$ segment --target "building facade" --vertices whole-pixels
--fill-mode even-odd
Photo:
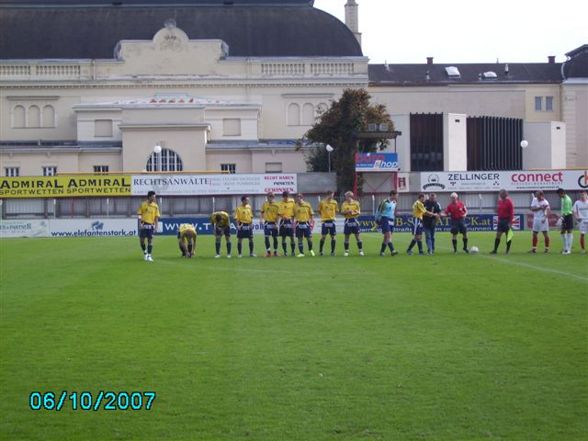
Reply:
[[[432,59],[421,65],[369,65],[360,47],[356,1],[349,1],[345,9],[348,26],[314,7],[311,0],[173,0],[126,0],[114,3],[101,0],[17,0],[0,4],[0,148],[2,176],[48,175],[62,173],[173,171],[223,171],[232,173],[305,172],[304,154],[294,144],[311,127],[320,111],[347,88],[367,88],[375,101],[386,105],[401,135],[388,149],[398,149],[402,171],[444,170],[588,167],[588,45],[569,52],[567,62],[445,65],[435,64]],[[479,160],[479,152],[498,148],[492,129],[504,134],[505,153]],[[527,137],[531,147],[520,156],[519,141]],[[479,125],[480,139],[472,135]]]

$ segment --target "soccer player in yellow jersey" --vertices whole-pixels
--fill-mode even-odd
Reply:
[[[315,254],[312,248],[312,224],[314,220],[313,217],[314,214],[311,205],[305,201],[302,194],[298,193],[296,197],[296,202],[294,208],[294,218],[296,222],[296,226],[295,229],[298,242],[299,253],[297,257],[304,257],[303,238],[307,238],[307,243],[310,255],[314,257]]]
[[[407,250],[407,254],[412,255],[412,250],[415,244],[418,245],[419,255],[423,255],[422,235],[423,229],[423,216],[436,216],[435,214],[428,211],[425,207],[424,203],[425,199],[425,195],[423,193],[419,193],[417,200],[414,203],[412,207],[413,217],[413,238]]]
[[[195,228],[192,224],[184,223],[179,226],[177,237],[178,239],[178,244],[183,257],[191,258],[195,250],[197,233]]]
[[[212,213],[210,220],[214,227],[215,243],[216,253],[215,258],[220,258],[220,251],[222,236],[225,235],[226,242],[227,258],[231,258],[231,247],[230,218],[228,213],[224,211],[217,211]]]
[[[270,244],[270,237],[273,237],[273,255],[277,257],[278,241],[278,231],[277,222],[279,214],[279,204],[275,201],[275,197],[273,193],[269,192],[266,200],[262,206],[261,211],[261,219],[263,223],[266,252],[266,257],[270,257],[272,256]]]
[[[293,228],[294,210],[295,203],[294,199],[290,198],[287,190],[282,193],[282,200],[278,203],[279,229],[279,234],[282,239],[282,245],[284,256],[288,256],[287,249],[286,238],[290,237],[291,255],[295,256],[294,228]]]
[[[360,256],[364,256],[363,245],[360,236],[358,218],[361,212],[359,201],[353,199],[353,192],[349,191],[345,193],[345,199],[341,206],[341,213],[345,216],[344,233],[345,238],[344,241],[344,255],[346,258],[349,254],[349,243],[350,235],[354,234],[355,236]]]
[[[153,236],[157,229],[158,221],[160,217],[160,213],[159,208],[156,202],[156,193],[153,191],[148,191],[147,200],[142,203],[137,212],[139,220],[139,229],[140,245],[143,251],[145,261],[153,262],[152,253],[153,246],[152,244]],[[145,244],[145,239],[147,239],[147,247]]]
[[[320,201],[318,209],[321,219],[321,233],[320,246],[319,250],[322,257],[327,234],[331,235],[331,256],[335,256],[336,238],[336,229],[335,220],[338,209],[338,205],[334,197],[334,191],[328,191],[325,198]]]
[[[246,196],[242,196],[241,201],[241,205],[238,206],[235,211],[235,218],[237,222],[237,235],[238,241],[237,245],[238,253],[238,257],[242,258],[242,240],[246,237],[249,241],[249,253],[250,257],[255,257],[254,251],[253,232],[253,212],[251,207],[249,204],[249,198]]]

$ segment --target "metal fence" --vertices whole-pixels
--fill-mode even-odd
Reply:
[[[82,218],[99,217],[128,218],[134,216],[144,197],[120,197],[118,198],[78,198],[56,199],[6,199],[2,201],[1,214],[3,219],[66,218]],[[166,217],[195,216],[208,216],[212,211],[223,210],[232,213],[240,201],[240,196],[211,196],[173,197],[158,197],[161,214]],[[494,212],[497,200],[497,192],[485,193],[461,193],[461,197],[471,213],[481,214]],[[359,197],[363,213],[373,213],[381,201],[386,197],[388,193],[369,193]],[[510,193],[518,213],[525,212],[531,203],[532,196],[530,192]],[[402,193],[399,196],[398,207],[399,213],[409,213],[418,193]],[[251,205],[257,216],[265,199],[264,194],[249,197]],[[560,200],[556,192],[547,192],[546,197],[554,211],[560,209]],[[318,207],[322,194],[305,194],[305,198],[314,208]],[[438,201],[443,208],[449,203],[449,193],[438,193]],[[568,192],[574,201],[580,192]],[[342,196],[337,198],[340,202],[344,201]]]

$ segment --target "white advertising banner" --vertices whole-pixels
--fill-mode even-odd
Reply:
[[[478,171],[456,172],[422,172],[420,177],[421,191],[451,192],[456,191],[496,191],[503,189],[510,191],[543,190],[555,190],[560,187],[569,190],[588,189],[588,170],[539,170],[537,171]]]
[[[146,195],[148,191],[154,190],[159,196],[186,195],[217,195],[262,194],[269,192],[280,193],[286,191],[297,193],[297,174],[212,174],[210,175],[132,175],[131,191],[133,195]]]
[[[53,219],[49,220],[50,237],[120,237],[137,236],[138,219],[104,219],[96,218],[94,219]]]
[[[47,237],[50,235],[49,230],[49,220],[0,220],[0,238],[31,237]]]

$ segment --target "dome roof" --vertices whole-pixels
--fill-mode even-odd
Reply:
[[[270,57],[305,56],[362,56],[361,47],[345,24],[334,17],[312,6],[312,0],[171,0],[167,2],[160,0],[55,0],[47,2],[28,0],[0,0],[0,59],[111,59],[119,40],[150,40],[168,19],[173,19],[190,39],[221,39],[229,45],[229,56]]]

